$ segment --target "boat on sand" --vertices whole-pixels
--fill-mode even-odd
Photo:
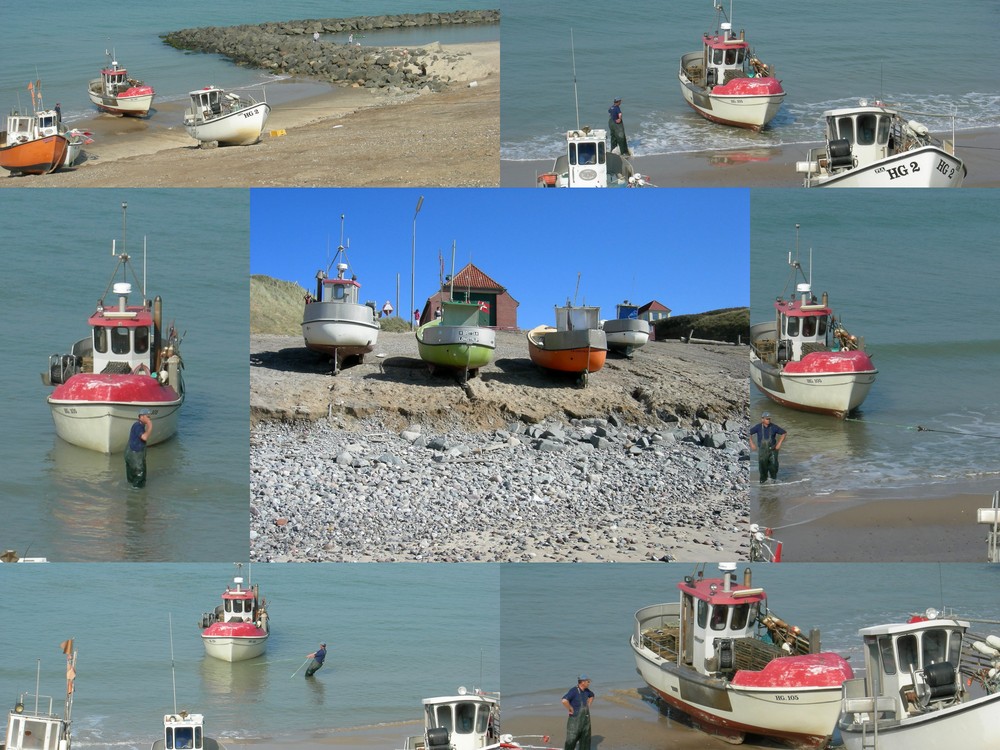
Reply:
[[[575,306],[568,303],[564,306],[555,307],[556,327],[540,325],[527,332],[529,355],[532,361],[541,368],[579,375],[579,383],[585,385],[591,373],[599,371],[605,363],[608,348],[606,335],[599,325],[599,307],[585,306]]]
[[[101,70],[100,77],[89,82],[88,93],[90,99],[101,111],[116,115],[138,117],[146,116],[151,108],[155,93],[153,87],[133,78],[129,78],[126,68],[120,66],[114,54],[106,52],[110,60],[110,64]]]
[[[798,748],[825,748],[832,736],[840,710],[841,684],[854,676],[850,665],[837,654],[820,651],[819,631],[812,631],[808,638],[769,611],[765,589],[752,586],[750,570],[745,570],[742,584],[735,582],[735,563],[721,563],[719,578],[687,577],[676,585],[680,593],[678,601],[644,607],[636,612],[631,645],[639,674],[664,702],[688,715],[699,729],[737,745],[749,735],[765,737]]]
[[[441,317],[430,321],[417,328],[415,334],[421,359],[428,363],[433,372],[440,368],[456,372],[461,382],[477,375],[479,369],[491,361],[494,353],[496,333],[494,329],[479,325],[482,303],[447,300],[441,302]]]
[[[203,143],[215,142],[219,145],[250,145],[258,142],[270,111],[270,106],[264,101],[259,101],[247,94],[242,95],[232,92],[227,92],[215,86],[209,86],[189,93],[190,103],[184,114],[183,123],[186,130],[191,137]]]
[[[616,306],[617,318],[605,320],[602,327],[607,339],[608,349],[628,358],[632,358],[634,351],[648,343],[650,336],[650,326],[649,321],[638,317],[638,306],[626,301]]]

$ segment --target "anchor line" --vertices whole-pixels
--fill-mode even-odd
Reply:
[[[928,427],[921,425],[912,426],[893,423],[886,423],[860,419],[856,418],[847,417],[843,420],[881,426],[895,427],[907,430],[911,430],[919,432],[931,432],[981,438],[986,439],[996,439],[1000,440],[1000,435],[985,434],[937,428]]]

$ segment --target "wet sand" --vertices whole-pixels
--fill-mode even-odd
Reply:
[[[500,66],[499,42],[442,46],[450,53],[448,88],[440,92],[374,93],[364,88],[308,86],[309,95],[274,104],[259,143],[249,146],[203,148],[187,134],[181,123],[186,102],[159,103],[150,119],[123,118],[104,114],[70,125],[93,133],[94,143],[86,147],[84,160],[71,169],[40,176],[0,176],[0,187],[185,187],[332,186],[498,186]],[[296,84],[283,82],[268,86],[271,91]]]
[[[631,161],[637,171],[650,177],[653,184],[659,187],[801,187],[803,178],[795,172],[795,162],[805,160],[808,148],[819,146],[819,142],[789,146],[752,148],[736,151],[711,151],[634,157]],[[957,140],[958,155],[965,161],[968,171],[963,187],[1000,187],[1000,127],[959,133]],[[552,169],[552,160],[528,161],[500,160],[500,185],[507,187],[535,187],[537,175]]]

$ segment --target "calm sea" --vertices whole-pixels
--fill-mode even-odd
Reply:
[[[978,36],[994,36],[1000,28],[996,1],[949,5],[945,24],[939,3],[892,1],[873,3],[851,2],[823,8],[794,0],[734,3],[733,30],[745,29],[749,43],[782,81],[788,96],[770,129],[761,134],[711,124],[691,110],[681,96],[677,75],[681,55],[701,49],[702,34],[717,30],[713,0],[686,0],[665,4],[651,0],[616,4],[587,0],[567,4],[526,0],[503,2],[503,62],[501,159],[550,159],[563,150],[565,130],[577,127],[571,42],[573,36],[580,125],[605,128],[612,99],[621,96],[629,146],[638,155],[744,148],[751,157],[755,148],[821,141],[822,111],[877,97],[915,112],[950,115],[955,110],[959,129],[994,126],[1000,113],[1000,85],[992,67],[962,64]],[[950,119],[918,118],[935,130],[950,130]],[[721,0],[728,14],[732,2]]]
[[[4,239],[0,276],[4,281],[8,318],[0,336],[0,420],[6,434],[0,467],[0,546],[27,555],[65,561],[230,561],[247,556],[249,381],[247,361],[249,194],[241,190],[22,190],[0,190],[0,234]],[[117,261],[111,255],[112,240],[122,238],[122,201],[129,203],[127,241],[136,271],[142,275],[142,245],[146,237],[148,292],[163,297],[164,323],[174,322],[181,335],[188,392],[175,438],[148,449],[149,480],[144,490],[131,489],[125,480],[122,454],[108,456],[72,446],[57,438],[46,399],[50,391],[40,380],[50,354],[68,352],[75,341],[88,335],[87,319],[106,289]]]
[[[995,374],[1000,366],[1000,336],[996,327],[995,281],[1000,275],[1000,256],[995,251],[995,217],[1000,205],[1000,194],[992,190],[928,191],[843,191],[819,196],[795,190],[753,190],[751,196],[751,316],[753,323],[773,319],[773,298],[788,295],[788,253],[795,250],[795,223],[801,224],[799,244],[804,269],[812,249],[813,292],[828,292],[831,307],[853,335],[863,336],[879,373],[868,398],[853,418],[846,421],[780,408],[751,387],[751,417],[756,422],[762,409],[771,409],[775,421],[790,432],[782,452],[782,480],[788,484],[758,487],[755,461],[750,479],[762,503],[777,509],[787,498],[828,494],[840,490],[872,490],[877,495],[900,497],[981,491],[986,501],[1000,485],[1000,395]],[[778,525],[781,519],[768,517],[761,522]]]
[[[375,10],[348,0],[286,0],[280,3],[256,2],[203,3],[196,0],[174,0],[164,3],[138,3],[125,6],[105,0],[89,3],[68,3],[57,0],[40,0],[32,5],[32,13],[7,13],[4,19],[4,42],[0,58],[0,111],[30,107],[29,81],[41,80],[44,103],[50,107],[59,101],[65,121],[81,120],[98,114],[87,95],[87,85],[107,63],[106,50],[115,52],[118,60],[135,77],[156,88],[156,102],[186,102],[190,91],[211,84],[228,89],[277,82],[279,78],[254,69],[236,66],[221,56],[180,51],[164,44],[159,36],[185,28],[216,25],[223,26],[315,18],[348,17],[371,14],[390,14],[428,11],[428,3],[417,0],[383,0]],[[357,39],[364,45],[415,45],[433,42],[462,43],[499,39],[499,29],[495,26],[371,33]],[[270,86],[266,89],[268,101],[281,102],[292,93],[287,87]],[[469,0],[446,10],[498,7],[496,3]],[[347,43],[347,37],[329,36],[330,41]],[[153,113],[151,124],[177,124],[162,123]],[[295,95],[303,95],[302,87],[294,87]]]
[[[34,689],[36,660],[41,659],[41,693],[59,698],[63,690],[63,659],[57,644],[72,636],[79,652],[74,710],[74,746],[144,748],[159,734],[163,713],[173,711],[170,641],[172,631],[178,708],[204,712],[211,735],[234,739],[265,737],[280,742],[328,736],[337,729],[399,724],[400,741],[418,725],[421,698],[451,693],[460,685],[502,691],[504,716],[549,706],[558,716],[558,700],[582,670],[589,673],[600,700],[613,690],[641,688],[628,644],[637,608],[676,599],[676,582],[695,570],[688,565],[298,564],[254,566],[249,575],[268,599],[273,632],[264,657],[233,665],[205,657],[196,625],[203,611],[211,609],[235,571],[224,564],[0,566],[0,595],[4,602],[4,627],[0,632],[0,690],[5,704]],[[965,616],[997,619],[995,567],[979,566],[828,564],[754,567],[754,583],[766,587],[774,612],[805,630],[820,627],[825,647],[862,661],[856,632],[862,626],[897,620],[930,607],[951,608]],[[329,643],[328,665],[311,681],[294,672],[322,639]]]

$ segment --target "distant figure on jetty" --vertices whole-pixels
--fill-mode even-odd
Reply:
[[[609,110],[609,128],[610,142],[609,153],[618,145],[620,155],[626,157],[631,155],[627,143],[621,108],[621,98],[615,98],[613,105]]]
[[[348,39],[348,45],[353,44],[353,33],[350,33]]]
[[[325,642],[322,642],[319,649],[316,651],[307,655],[307,658],[313,659],[305,673],[305,677],[311,677],[322,667],[325,660],[327,651]]]
[[[568,717],[564,750],[590,750],[591,744],[591,728],[590,707],[596,695],[589,689],[590,679],[586,674],[581,674],[578,679],[578,683],[565,694],[561,701],[564,706],[568,711]]]
[[[759,450],[758,459],[760,483],[765,483],[769,477],[776,482],[779,465],[779,450],[786,436],[786,431],[776,424],[772,424],[769,412],[763,412],[761,416],[761,423],[750,429],[750,450]],[[756,446],[754,439],[755,434],[758,440]]]
[[[318,43],[320,40],[320,33],[316,30],[313,34],[313,38],[314,42]]]

